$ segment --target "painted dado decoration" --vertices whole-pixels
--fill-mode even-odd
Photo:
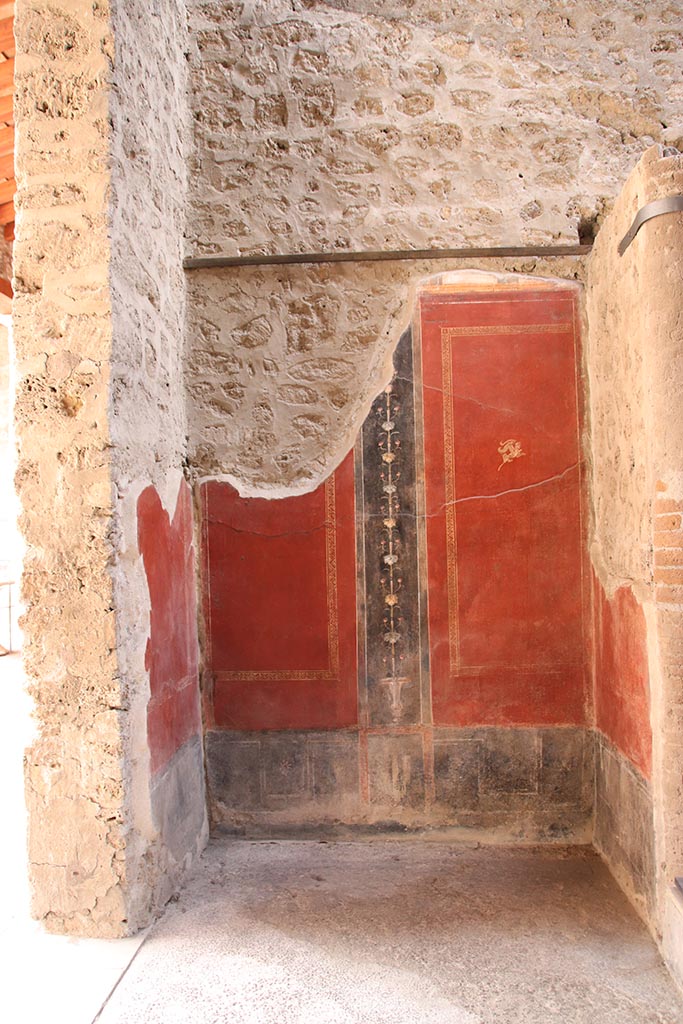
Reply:
[[[353,449],[332,476],[312,494],[278,500],[241,498],[228,483],[206,482],[201,490],[209,782],[215,818],[235,827],[325,821],[504,826],[513,820],[530,835],[580,833],[591,811],[592,746],[585,726],[588,705],[585,563],[577,288],[536,281],[531,289],[510,278],[497,285],[459,287],[438,281],[419,293],[415,320],[396,348],[393,379],[376,400]]]

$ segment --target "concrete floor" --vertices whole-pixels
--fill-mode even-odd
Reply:
[[[144,934],[122,940],[77,939],[46,933],[40,924],[30,918],[27,873],[26,828],[22,762],[24,749],[30,743],[33,731],[30,715],[32,703],[26,692],[24,674],[19,653],[0,657],[0,692],[3,698],[3,714],[0,718],[0,776],[3,782],[3,830],[0,848],[0,876],[4,882],[0,904],[0,958],[2,981],[0,992],[0,1019],[8,1024],[90,1024],[144,939]]]
[[[0,851],[0,869],[6,882],[0,913],[0,955],[3,972],[0,1018],[23,1024],[195,1024],[476,1024],[558,1022],[565,1024],[683,1024],[683,1006],[647,932],[599,859],[590,850],[473,848],[425,840],[377,840],[365,842],[261,842],[215,839],[185,890],[148,935],[117,941],[80,940],[47,934],[28,915],[21,756],[32,732],[19,657],[0,658],[0,682],[7,710],[0,724],[0,770],[3,776],[7,830]]]
[[[597,856],[587,849],[506,849],[410,840],[351,842],[257,842],[217,839],[211,843],[198,873],[150,934],[97,1019],[98,1024],[294,1024],[546,1024],[555,1020],[564,1024],[683,1024],[683,1005],[649,935]]]

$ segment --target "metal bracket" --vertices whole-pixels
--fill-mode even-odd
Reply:
[[[642,207],[637,213],[629,230],[618,245],[619,256],[623,256],[643,224],[653,218],[665,214],[683,210],[683,195],[679,194],[650,202]]]

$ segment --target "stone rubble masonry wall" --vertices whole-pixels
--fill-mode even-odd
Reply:
[[[181,3],[115,3],[111,12],[105,0],[18,0],[16,14],[17,225],[14,320],[17,366],[16,422],[20,449],[17,482],[23,509],[21,526],[28,548],[24,571],[26,666],[36,704],[38,738],[28,753],[26,771],[33,912],[53,930],[104,936],[125,934],[148,922],[169,895],[206,833],[204,817],[182,844],[160,839],[172,817],[165,785],[178,785],[173,775],[151,780],[145,727],[149,684],[144,668],[144,650],[149,631],[149,597],[136,539],[135,503],[144,486],[156,485],[165,508],[173,509],[180,482],[185,423],[177,382],[184,307],[180,252],[184,197],[184,15]],[[188,752],[194,794],[202,802],[201,756]]]
[[[579,221],[605,215],[617,188],[648,144],[674,138],[683,90],[679,72],[682,37],[678,9],[668,0],[566,3],[530,2],[375,3],[370,0],[191,0],[191,98],[194,132],[187,248],[191,253],[319,250],[576,242]],[[389,372],[388,353],[408,321],[415,282],[428,274],[473,264],[449,263],[196,272],[191,275],[188,388],[191,417],[191,460],[201,474],[224,474],[245,493],[291,493],[312,488],[338,464]],[[549,267],[498,262],[487,267],[572,277],[578,265],[548,261]]]
[[[593,489],[594,515],[592,549],[594,567],[608,596],[620,586],[630,586],[644,610],[648,628],[650,720],[653,736],[653,772],[650,798],[653,806],[655,866],[653,926],[659,933],[664,926],[663,947],[679,976],[683,978],[682,952],[671,944],[668,929],[673,918],[667,908],[674,876],[683,872],[683,699],[683,589],[677,576],[681,538],[679,513],[683,499],[683,416],[680,389],[683,378],[683,330],[681,322],[681,282],[683,278],[683,225],[679,214],[661,216],[645,225],[623,257],[617,256],[617,246],[638,210],[647,203],[668,195],[683,193],[683,158],[678,155],[664,157],[657,146],[648,151],[629,178],[610,217],[604,223],[589,262],[587,299],[589,388],[593,437]],[[624,834],[631,827],[626,800],[617,812],[615,824]],[[634,879],[615,866],[628,890]]]
[[[15,417],[19,443],[18,488],[23,509],[20,523],[27,545],[23,577],[25,664],[35,702],[38,736],[27,756],[26,776],[33,911],[52,930],[116,936],[125,930],[124,738],[122,724],[128,699],[118,671],[113,589],[109,566],[112,549],[111,441],[108,423],[109,367],[112,340],[107,201],[110,134],[108,115],[112,39],[106,6],[81,0],[69,0],[57,8],[45,3],[22,0],[16,4],[16,94],[17,236],[14,252],[14,329],[18,378]]]
[[[118,555],[113,566],[120,668],[132,696],[129,727],[130,757],[126,767],[127,793],[133,794],[130,812],[138,845],[129,843],[131,904],[137,915],[131,927],[141,926],[174,891],[183,872],[205,843],[207,830],[201,745],[191,741],[174,758],[175,769],[155,774],[150,798],[147,790],[149,771],[147,736],[149,678],[144,659],[149,629],[149,593],[137,546],[137,501],[148,484],[154,486],[169,517],[173,517],[179,493],[187,432],[182,372],[186,303],[185,277],[182,266],[188,176],[187,25],[184,0],[119,0],[111,6],[115,44],[115,73],[112,100],[112,267],[113,327],[111,413]],[[184,836],[169,839],[178,788],[178,772],[184,773],[181,802],[194,804],[191,829],[176,821]]]

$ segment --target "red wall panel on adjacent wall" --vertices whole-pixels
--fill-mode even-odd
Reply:
[[[265,730],[348,727],[357,724],[356,575],[354,473],[352,453],[323,485],[310,494],[282,499],[242,498],[228,483],[210,482],[202,486],[204,565],[204,603],[207,634],[207,658],[214,680],[213,714],[217,728]]]
[[[649,779],[651,772],[652,750],[646,623],[644,612],[630,588],[626,586],[618,588],[612,598],[608,598],[598,579],[594,576],[595,676],[595,703],[596,725],[621,752]]]
[[[173,520],[169,518],[154,487],[145,488],[138,500],[138,543],[147,576],[150,598],[150,632],[146,652],[146,667],[149,672],[151,697],[148,706],[148,735],[152,773],[161,769],[187,740],[201,731],[197,662],[198,648],[191,492],[186,482],[182,480]]]
[[[443,725],[578,724],[585,722],[586,688],[584,621],[582,500],[575,291],[551,290],[476,292],[456,296],[425,292],[421,299],[421,326],[430,651],[434,723]]]

